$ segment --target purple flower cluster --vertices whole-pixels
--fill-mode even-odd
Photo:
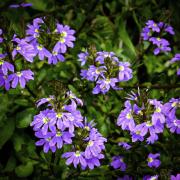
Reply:
[[[82,129],[83,131],[87,131],[88,133],[87,137],[85,137],[82,141],[85,145],[84,149],[82,150],[78,150],[80,149],[73,151],[64,153],[62,156],[63,158],[67,158],[66,163],[68,165],[73,164],[75,168],[76,168],[79,163],[84,171],[87,167],[90,169],[94,169],[95,166],[100,166],[100,162],[99,160],[104,158],[104,155],[102,154],[102,150],[106,149],[105,148],[104,144],[107,140],[100,134],[96,128],[92,127],[89,125],[84,125]]]
[[[80,165],[83,170],[87,167],[93,170],[95,166],[100,166],[100,159],[105,158],[101,151],[105,149],[104,142],[105,144],[106,140],[98,131],[97,129],[93,127],[94,123],[92,122],[88,123],[83,117],[80,112],[77,108],[78,105],[83,105],[82,99],[77,98],[71,91],[66,93],[66,97],[63,101],[58,103],[57,99],[53,95],[48,98],[44,98],[40,99],[37,103],[37,107],[38,107],[46,103],[48,108],[40,112],[38,115],[34,116],[34,119],[31,124],[35,132],[35,136],[40,139],[36,143],[37,146],[43,146],[44,153],[46,153],[50,150],[54,153],[56,149],[60,149],[66,144],[72,144],[72,150],[63,154],[62,157],[67,159],[66,162],[67,165],[73,164],[75,168]]]
[[[15,33],[11,41],[5,42],[8,38],[4,38],[3,30],[0,28],[0,43],[3,43],[3,49],[0,55],[0,86],[4,86],[7,91],[11,88],[9,87],[16,88],[19,83],[21,88],[25,88],[26,83],[30,80],[34,80],[34,73],[30,69],[26,70],[16,70],[15,63],[16,59],[21,60],[25,60],[28,62],[32,63],[37,55],[40,60],[48,59],[48,64],[56,64],[60,61],[66,60],[62,54],[66,53],[68,47],[72,48],[74,46],[73,42],[75,41],[74,33],[76,32],[68,26],[57,23],[52,33],[49,28],[50,27],[45,26],[45,22],[46,18],[37,18],[33,20],[33,24],[30,24],[27,26],[26,35],[24,38],[19,39]],[[30,3],[22,3],[18,5],[11,5],[12,8],[32,6]],[[12,49],[9,47],[13,47],[13,51],[6,52],[7,49]]]
[[[110,89],[111,88],[115,90],[119,90],[123,88],[121,88],[117,87],[117,83],[127,81],[131,79],[132,77],[132,70],[130,67],[130,63],[128,62],[121,62],[115,55],[115,54],[116,53],[103,51],[97,52],[93,60],[91,59],[91,55],[86,51],[87,52],[81,53],[78,55],[79,59],[80,62],[81,60],[81,66],[87,65],[87,62],[91,61],[91,60],[94,62],[90,62],[87,68],[88,69],[83,69],[81,70],[81,74],[82,78],[88,80],[88,81],[92,81],[96,83],[96,85],[91,93],[96,94],[103,93],[103,94],[107,93]]]
[[[180,64],[180,53],[179,53],[175,54],[175,55],[170,61],[171,65],[172,64],[176,62],[179,62]],[[180,77],[180,68],[178,68],[177,72],[177,76],[178,74]]]
[[[34,79],[33,76],[34,75],[32,71],[30,70],[25,70],[18,72],[15,73],[14,70],[15,69],[13,64],[9,63],[10,62],[5,61],[7,54],[0,54],[0,86],[6,87],[4,88],[9,91],[10,87],[15,88],[17,87],[18,83],[20,84],[21,88],[25,88],[26,83],[30,80],[32,80]],[[9,74],[10,73],[12,74]]]
[[[63,54],[66,53],[68,47],[73,49],[74,45],[73,43],[75,40],[75,36],[74,38],[75,31],[71,29],[70,28],[69,26],[65,25],[65,26],[61,24],[57,23],[55,28],[52,33],[49,28],[45,29],[44,27],[46,18],[37,18],[33,20],[33,24],[29,24],[27,29],[26,32],[26,41],[34,48],[34,52],[38,57],[40,60],[44,60],[46,58],[48,59],[48,63],[51,64],[57,64],[59,61],[62,62],[65,60]],[[47,42],[50,37],[51,39],[51,43],[47,45]]]
[[[172,133],[175,133],[180,134],[180,119],[177,118],[176,113],[177,109],[180,108],[180,98],[177,99],[173,98],[169,101],[170,102],[165,103],[163,107],[163,111],[166,116],[167,119],[166,124],[167,128],[169,128]]]
[[[57,110],[55,110],[54,106],[53,108],[54,104],[55,97],[51,96],[48,98],[43,98],[38,101],[37,104],[38,107],[42,105],[42,104],[49,103],[48,108],[40,112],[38,115],[34,116],[34,120],[32,121],[31,126],[33,126],[33,130],[35,131],[35,136],[39,138],[40,140],[36,142],[37,147],[38,146],[43,146],[46,153],[50,150],[54,152],[55,152],[57,147],[59,149],[62,148],[63,144],[71,144],[72,142],[72,138],[74,135],[74,128],[77,127],[83,127],[83,118],[79,110],[77,110],[78,101],[75,100],[79,98],[73,98],[69,97],[70,103],[71,104],[63,104],[61,108]]]
[[[148,144],[153,143],[157,140],[158,140],[158,134],[163,132],[164,128],[165,120],[165,116],[163,112],[162,113],[163,106],[160,101],[158,101],[154,99],[155,100],[148,100],[148,106],[146,103],[146,108],[144,103],[140,108],[135,102],[132,106],[130,99],[125,102],[125,109],[120,112],[117,122],[117,126],[121,126],[122,129],[130,131],[132,137],[132,141],[134,142],[139,141],[143,141],[146,136],[147,138],[146,140]],[[151,111],[151,114],[147,114],[150,113],[146,111]],[[141,123],[138,123],[140,119]]]
[[[165,34],[169,33],[167,34],[173,35],[175,34],[173,28],[169,25],[162,22],[157,23],[152,20],[148,20],[146,23],[146,25],[143,29],[141,35],[142,39],[148,41],[157,47],[154,50],[154,54],[157,55],[162,52],[167,52],[171,51],[171,48],[169,47],[170,43],[166,39],[161,37],[162,33]]]

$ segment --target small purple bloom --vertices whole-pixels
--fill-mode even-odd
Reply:
[[[110,87],[112,87],[112,88],[117,90],[117,89],[119,90],[123,88],[120,88],[116,87],[116,83],[118,82],[117,78],[111,78],[109,79],[99,79],[97,82],[97,84],[95,88],[94,86],[93,93],[94,94],[99,94],[101,92],[104,94],[109,91]]]
[[[175,61],[180,61],[180,53],[179,53],[175,54],[175,56],[169,61],[172,63],[177,62]]]
[[[90,54],[86,51],[87,52],[83,52],[79,54],[78,55],[79,61],[81,62],[81,66],[84,66],[86,63],[87,59],[89,55]]]
[[[104,64],[104,60],[107,58],[109,58],[111,61],[118,62],[118,58],[116,57],[114,52],[113,52],[99,51],[101,52],[97,52],[97,56],[95,60],[96,62],[97,60],[100,64]]]
[[[28,26],[28,30],[27,28],[26,33],[27,37],[26,38],[27,42],[30,42],[38,44],[37,43],[37,39],[40,35],[40,29],[41,25],[45,22],[41,19],[43,18],[36,18],[33,20],[33,24],[32,25],[30,24],[26,25]]]
[[[165,31],[172,35],[176,34],[175,33],[173,27],[168,25],[165,25]]]
[[[180,180],[180,174],[176,174],[178,175],[171,175],[170,180]]]
[[[70,27],[66,25],[64,26],[61,24],[57,24],[57,29],[56,27],[55,34],[56,32],[59,36],[59,39],[55,46],[54,45],[54,50],[55,52],[59,52],[60,49],[60,53],[65,53],[67,51],[67,47],[69,47],[73,48],[74,47],[73,40],[74,42],[76,38],[74,37],[75,31],[71,29],[70,28]]]
[[[62,158],[67,158],[66,163],[68,165],[72,164],[73,162],[74,167],[77,168],[77,165],[80,164],[81,166],[81,168],[85,168],[87,165],[86,160],[84,156],[84,153],[79,151],[75,151],[77,152],[67,152],[62,155]]]
[[[56,146],[51,146],[50,143],[52,140],[53,133],[49,132],[45,135],[40,131],[36,131],[38,132],[35,132],[35,136],[41,139],[37,141],[36,144],[38,146],[42,146],[43,144],[43,150],[46,154],[50,149],[53,153],[54,152],[56,151]]]
[[[132,146],[125,142],[119,142],[118,145],[123,147],[124,149],[129,150]]]
[[[52,55],[46,48],[39,44],[35,45],[37,46],[33,46],[36,47],[36,52],[40,60],[44,60],[45,57],[50,58]]]
[[[100,166],[100,162],[99,159],[103,159],[104,157],[104,155],[103,154],[99,154],[99,156],[98,157],[94,157],[89,159],[86,159],[87,167],[89,167],[89,169],[92,169],[90,170],[94,169],[95,166],[98,167]]]
[[[53,146],[57,145],[57,148],[60,149],[62,148],[63,144],[71,144],[72,142],[72,137],[75,136],[67,131],[66,132],[64,127],[64,129],[58,129],[54,126],[52,126],[51,131],[53,133],[52,135],[52,139],[49,144],[51,145],[49,146]]]
[[[89,133],[89,137],[84,141],[88,141],[88,144],[85,150],[84,157],[85,155],[85,158],[89,159],[94,157],[98,157],[102,150],[105,149],[104,142],[108,141],[103,137],[102,136],[97,130],[98,129],[92,128]]]
[[[12,41],[16,43],[17,43],[17,44],[16,48],[12,51],[12,54],[13,60],[17,54],[18,53],[22,55],[27,61],[32,63],[33,62],[33,58],[35,57],[37,53],[33,45],[32,45],[28,43],[27,43],[25,39],[20,39],[16,37],[16,36],[15,34]]]
[[[119,67],[118,80],[121,81],[127,81],[132,78],[132,69],[129,68],[130,64],[131,63],[125,62],[119,62]]]
[[[150,176],[151,175],[147,175],[143,177],[143,180],[158,180],[158,175]]]
[[[20,4],[13,4],[9,6],[9,8],[13,8],[26,7],[31,7],[33,5],[30,3],[26,3],[24,2]]]
[[[157,23],[156,23],[152,20],[148,20],[147,24],[146,22],[147,27],[151,29],[152,31],[156,32],[160,32],[160,29]]]
[[[38,131],[41,130],[43,135],[46,135],[48,133],[48,129],[53,130],[51,131],[55,130],[53,129],[55,125],[56,121],[56,115],[54,111],[52,110],[47,109],[45,110],[40,112],[40,114],[39,114],[35,116],[34,115],[34,119],[31,123],[31,126],[35,126],[33,128],[34,131]]]
[[[4,75],[4,74],[0,68],[0,86],[4,86],[6,90],[9,90],[10,88],[10,83],[9,79],[7,75]]]
[[[121,171],[125,171],[126,169],[126,163],[125,165],[124,160],[122,156],[115,156],[112,158],[111,167],[112,165],[114,169],[119,169],[119,167]]]
[[[161,155],[158,153],[154,154],[150,153],[148,156],[147,162],[148,160],[148,166],[152,168],[153,167],[158,168],[159,167],[161,163],[159,159],[156,159]]]
[[[54,99],[54,96],[50,95],[52,96],[50,96],[47,98],[43,98],[37,101],[36,103],[37,107],[41,106],[41,105],[46,103],[49,102]],[[47,104],[50,106],[51,106],[51,104]]]
[[[21,88],[25,88],[26,83],[30,80],[32,80],[35,78],[33,77],[34,73],[30,70],[22,70],[24,71],[13,73],[15,74],[11,74],[8,76],[8,80],[13,82],[12,83],[12,85],[11,83],[12,88],[16,88],[18,84],[19,81]]]
[[[6,56],[6,54],[0,54],[0,67],[2,71],[4,74],[5,75],[9,74],[8,73],[8,70],[12,72],[14,72],[14,66],[10,63],[3,60]]]
[[[62,62],[65,60],[64,56],[56,51],[53,50],[52,55],[48,57],[48,64],[57,64],[59,61]]]
[[[126,101],[125,104],[126,109],[125,107],[125,109],[121,111],[118,117],[117,124],[119,127],[120,125],[123,130],[128,130],[133,131],[135,127],[135,123],[132,115],[132,108],[130,102],[131,101]]]
[[[150,38],[152,34],[150,29],[148,27],[144,27],[141,34],[141,37],[143,37],[143,40],[149,40],[149,38]]]
[[[66,93],[68,97],[72,100],[73,100],[79,105],[83,106],[83,101],[75,96],[76,95],[71,92],[73,91],[69,91]]]

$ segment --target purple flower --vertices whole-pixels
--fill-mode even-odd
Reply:
[[[143,40],[149,40],[149,38],[150,38],[152,34],[150,29],[148,27],[144,27],[141,34],[141,37],[143,37]]]
[[[35,78],[33,77],[34,73],[30,70],[22,70],[24,71],[13,73],[15,74],[10,74],[8,77],[8,81],[12,81],[12,85],[11,83],[12,88],[16,88],[18,84],[19,81],[21,88],[25,88],[26,83],[30,80],[32,80]]]
[[[173,27],[168,25],[165,25],[165,29],[164,30],[170,34],[173,35],[175,34]]]
[[[175,175],[177,176],[173,175],[172,174],[170,178],[172,179],[170,180],[179,180],[180,178],[180,174]]]
[[[60,149],[61,149],[64,143],[67,144],[71,144],[72,142],[72,137],[75,136],[67,131],[66,132],[64,127],[64,129],[58,129],[54,126],[52,126],[51,131],[53,133],[52,135],[52,139],[49,144],[51,145],[49,146],[53,146],[57,145],[57,148]]]
[[[89,169],[92,169],[90,170],[94,169],[95,166],[98,167],[100,166],[100,162],[99,159],[103,159],[104,157],[104,155],[103,154],[99,154],[99,156],[98,157],[94,157],[89,159],[86,159],[87,167],[89,167]],[[84,167],[83,169],[85,169]]]
[[[157,47],[162,46],[168,46],[169,44],[169,42],[165,39],[157,37],[152,37],[148,40],[151,42],[155,45],[159,46]]]
[[[180,61],[180,53],[179,53],[175,54],[175,55],[170,61],[170,63],[174,63],[175,62]],[[177,75],[180,75],[180,67],[177,71]]]
[[[148,20],[146,24],[148,28],[149,28],[153,31],[156,32],[160,32],[160,29],[157,23],[156,23],[152,20]]]
[[[73,91],[69,91],[66,93],[69,98],[74,101],[79,105],[83,106],[83,101],[75,96],[76,95],[71,92]]]
[[[36,18],[33,20],[33,24],[32,25],[30,24],[26,25],[28,26],[28,30],[27,28],[26,33],[27,37],[26,38],[27,42],[36,43],[37,45],[37,39],[40,35],[40,27],[42,23],[43,25],[44,21],[41,19],[43,18]]]
[[[158,175],[150,176],[151,175],[147,175],[143,177],[143,180],[158,180]]]
[[[119,67],[118,80],[121,81],[127,81],[132,78],[132,70],[129,68],[130,64],[131,63],[125,62],[119,62]]]
[[[46,103],[49,102],[54,99],[54,96],[50,95],[52,96],[50,96],[47,98],[43,98],[39,100],[36,102],[37,106],[37,107],[41,106],[41,105]],[[50,106],[51,106],[51,104],[47,104]]]
[[[169,61],[172,63],[177,62],[175,61],[180,61],[180,53],[179,53],[175,54],[175,56]]]
[[[56,146],[51,146],[50,143],[52,140],[53,133],[49,132],[48,131],[46,135],[44,135],[41,131],[37,131],[36,133],[35,131],[35,136],[41,139],[37,141],[36,144],[38,146],[42,146],[43,144],[43,150],[46,154],[50,149],[53,153],[54,152],[56,151]]]
[[[1,59],[4,59],[6,56],[6,54],[0,54],[0,67],[4,75],[7,75],[8,74],[8,70],[12,72],[14,72],[14,66],[10,63],[3,60]]]
[[[87,59],[89,55],[90,54],[86,51],[87,52],[83,52],[79,54],[78,55],[79,61],[81,62],[81,66],[84,66],[86,63]]]
[[[17,44],[16,48],[12,51],[12,54],[13,60],[17,54],[18,53],[22,55],[27,61],[32,63],[33,61],[33,59],[36,55],[36,51],[33,45],[32,45],[28,43],[27,43],[25,39],[20,39],[15,37],[17,36],[15,34],[12,41],[16,43],[17,43]]]
[[[104,142],[108,141],[103,137],[102,136],[97,130],[98,129],[92,128],[89,133],[89,137],[85,139],[87,140],[84,141],[88,141],[88,144],[85,150],[84,157],[85,155],[85,158],[89,159],[94,157],[98,157],[101,152],[101,151],[105,149]]]
[[[131,132],[131,134],[132,142],[141,141],[141,142],[144,141],[144,137],[140,135],[140,131],[135,131],[137,132]]]
[[[159,122],[154,125],[149,121],[142,123],[137,125],[134,130],[134,132],[139,132],[140,136],[145,136],[149,131],[150,137],[147,139],[148,143],[154,143],[158,138],[159,137],[155,134],[163,132],[164,126],[160,123]]]
[[[20,4],[13,4],[9,6],[9,8],[13,8],[26,7],[31,7],[33,5],[30,3],[26,3],[24,2]]]
[[[173,134],[174,133],[180,134],[180,120],[175,117],[175,115],[173,115],[173,117],[172,115],[170,119],[168,116],[167,120],[166,125],[170,130]]]
[[[57,61],[63,62],[65,60],[63,55],[55,51],[53,51],[51,56],[48,57],[48,64],[56,64],[59,62]]]
[[[57,24],[57,29],[56,27],[55,34],[56,32],[59,36],[58,42],[56,44],[54,48],[55,53],[56,52],[59,52],[60,49],[60,53],[65,53],[67,51],[67,47],[72,47],[70,48],[74,47],[73,41],[75,41],[75,36],[74,38],[75,31],[71,29],[70,28],[70,27],[66,25],[64,26],[61,24]]]
[[[45,110],[40,112],[40,114],[39,114],[35,116],[34,115],[34,119],[31,123],[31,126],[35,126],[33,128],[34,131],[38,131],[41,130],[42,134],[45,135],[48,133],[48,129],[53,130],[51,131],[55,130],[53,129],[56,123],[56,115],[54,111],[52,110],[47,109]]]
[[[9,90],[10,88],[10,83],[9,79],[7,75],[4,75],[4,74],[0,68],[0,86],[4,86],[6,90]]]
[[[38,56],[40,60],[44,60],[45,57],[50,58],[52,55],[46,48],[39,44],[37,44],[34,46],[36,49],[36,53]]]
[[[125,142],[119,142],[118,145],[123,147],[124,149],[129,150],[132,146]]]
[[[172,98],[171,100],[170,98],[170,101],[164,104],[163,108],[163,112],[166,116],[170,117],[172,115],[176,113],[176,110],[180,104],[180,98],[174,99],[176,98]]]
[[[112,61],[117,62],[118,60],[118,58],[116,57],[114,52],[113,52],[99,51],[101,52],[97,52],[97,56],[95,60],[96,62],[97,60],[100,64],[104,64],[104,60],[107,58],[108,58]]]
[[[73,162],[74,167],[77,168],[77,165],[80,164],[81,166],[81,168],[85,168],[87,166],[86,159],[84,157],[84,153],[79,151],[75,151],[77,152],[67,152],[62,155],[62,158],[67,158],[66,163],[68,165],[72,164]]]
[[[3,30],[1,28],[0,31],[0,36],[3,34]],[[3,41],[3,37],[0,37],[0,42],[1,44]]]
[[[127,107],[123,110],[121,112],[118,117],[117,124],[119,127],[120,125],[123,130],[128,130],[133,131],[135,127],[135,123],[132,115],[132,107],[129,100],[125,102],[125,107]]]
[[[125,165],[124,160],[122,156],[115,156],[112,158],[111,167],[112,165],[114,169],[119,169],[119,167],[121,171],[125,171],[126,169],[126,163]]]
[[[153,167],[158,168],[159,167],[161,162],[159,161],[161,160],[157,159],[160,155],[159,153],[154,154],[150,153],[148,156],[147,162],[148,160],[148,166],[152,168]]]
[[[97,84],[95,88],[94,86],[93,93],[94,94],[99,94],[101,92],[104,94],[109,91],[110,87],[112,87],[112,88],[117,90],[117,89],[119,90],[123,88],[120,88],[116,87],[116,83],[118,82],[117,78],[112,78],[108,79],[108,78],[106,79],[99,79],[97,82]]]
[[[82,70],[81,75],[82,77],[90,81],[95,81],[100,77],[104,77],[104,74],[106,67],[104,66],[97,67],[93,65],[90,65],[88,70]]]
[[[154,100],[149,100],[149,103],[154,106],[155,110],[153,114],[151,115],[152,117],[152,124],[155,125],[156,125],[158,121],[162,124],[166,123],[165,122],[165,117],[163,111],[163,106],[159,100],[158,102],[155,98]]]

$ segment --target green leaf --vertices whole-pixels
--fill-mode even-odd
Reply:
[[[4,168],[3,172],[11,172],[15,169],[16,165],[16,160],[14,156],[10,156],[10,158],[9,158],[5,168]]]
[[[15,168],[15,172],[18,177],[26,177],[32,174],[34,167],[33,169],[33,164],[30,162],[26,163],[28,164],[22,165],[21,165]]]
[[[124,21],[120,18],[119,21],[119,25],[118,23],[119,28],[119,32],[118,30],[119,36],[120,38],[123,42],[129,49],[128,49],[131,53],[134,58],[136,55],[136,51],[134,46],[132,42],[126,29],[126,26]]]
[[[21,128],[25,128],[29,126],[32,120],[35,113],[35,112],[34,108],[29,108],[17,114],[16,119],[16,127]]]
[[[3,127],[0,128],[0,150],[6,142],[10,139],[14,131],[15,125],[15,121],[12,119],[8,119]]]
[[[16,134],[13,136],[13,140],[14,148],[17,152],[21,150],[22,148],[23,143],[24,145],[24,136],[18,135],[20,134]]]

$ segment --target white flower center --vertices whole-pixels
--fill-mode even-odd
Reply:
[[[119,71],[123,71],[125,69],[124,66],[119,66]]]

